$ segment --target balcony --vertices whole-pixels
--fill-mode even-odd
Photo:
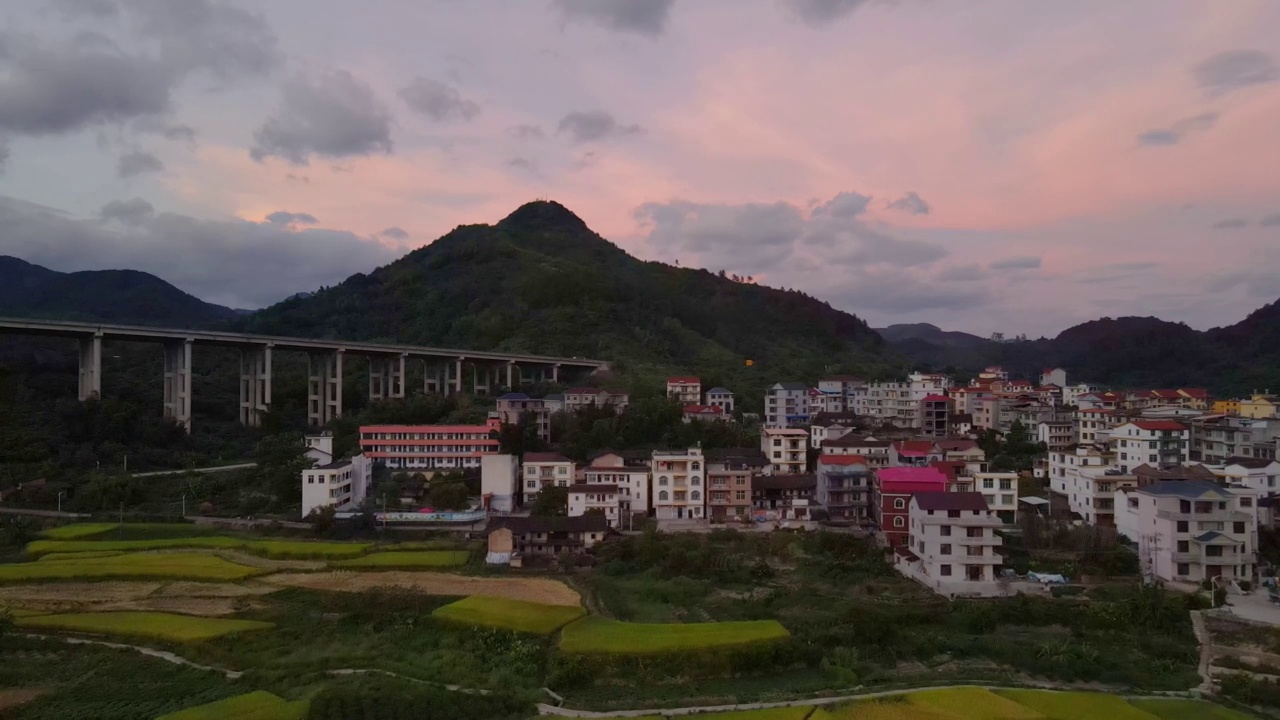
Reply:
[[[1231,523],[1229,522],[1252,522],[1250,514],[1240,511],[1219,510],[1207,513],[1182,512],[1167,510],[1157,510],[1157,517],[1161,519],[1175,521]]]
[[[1193,552],[1175,552],[1170,555],[1172,563],[1180,563],[1199,564],[1202,562],[1201,555],[1197,550]]]

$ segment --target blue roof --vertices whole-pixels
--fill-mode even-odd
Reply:
[[[500,400],[526,400],[530,399],[526,394],[517,392],[513,392],[511,393],[507,393],[503,395],[498,398]]]
[[[1228,536],[1216,531],[1211,531],[1194,538],[1195,541],[1205,544],[1211,544],[1217,541],[1234,544],[1238,541]]]
[[[1143,488],[1139,492],[1151,495],[1195,499],[1210,495],[1223,498],[1233,497],[1233,493],[1214,483],[1202,480],[1164,480]]]

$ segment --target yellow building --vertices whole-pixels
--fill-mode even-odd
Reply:
[[[1212,413],[1216,414],[1239,415],[1241,411],[1241,400],[1237,399],[1227,399],[1225,400],[1214,400],[1212,407]]]
[[[1249,400],[1240,400],[1240,416],[1252,418],[1272,418],[1280,416],[1280,396],[1254,393]]]

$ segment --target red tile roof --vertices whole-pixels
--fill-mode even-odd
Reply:
[[[898,454],[906,456],[921,456],[926,455],[935,449],[935,442],[927,440],[908,440],[894,442],[893,445]]]
[[[946,476],[939,468],[927,467],[890,467],[877,470],[876,475],[880,482],[935,483],[946,481]]]
[[[1207,399],[1209,395],[1207,390],[1203,388],[1183,388],[1178,391],[1189,397],[1197,399]]]
[[[859,464],[864,465],[868,464],[868,460],[865,456],[859,455],[821,455],[819,459],[819,463],[825,465],[852,465]]]
[[[713,406],[692,404],[684,406],[683,411],[685,414],[689,414],[693,413],[698,414],[722,414],[722,409],[717,406]]]
[[[1170,420],[1136,420],[1129,423],[1141,429],[1151,431],[1183,431],[1188,429],[1186,426],[1178,422]]]

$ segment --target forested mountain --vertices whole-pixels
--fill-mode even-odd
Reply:
[[[786,379],[814,380],[825,372],[887,373],[902,369],[881,338],[858,318],[804,294],[755,285],[705,271],[640,261],[590,230],[581,219],[556,202],[527,203],[495,225],[463,225],[429,245],[367,275],[359,274],[310,296],[292,298],[240,320],[239,326],[253,332],[400,342],[605,359],[625,378],[655,385],[666,372],[695,373],[758,400],[767,384]]]
[[[975,347],[984,345],[988,342],[986,338],[962,332],[945,331],[932,324],[924,323],[897,324],[875,330],[888,342],[894,344],[910,340],[918,340],[944,347]]]
[[[890,342],[893,347],[916,362],[933,369],[953,368],[963,373],[973,373],[988,365],[1001,365],[1014,374],[1036,381],[1042,367],[1061,366],[1068,370],[1069,382],[1091,382],[1109,386],[1143,388],[1191,386],[1207,387],[1219,395],[1240,395],[1255,389],[1280,388],[1280,302],[1263,308],[1236,325],[1199,332],[1181,323],[1168,322],[1152,317],[1103,318],[1066,329],[1054,338],[1020,342],[995,342],[987,340],[972,345],[950,346],[913,336]]]
[[[237,311],[202,301],[153,275],[133,270],[84,271],[68,273],[57,272],[10,256],[0,256],[0,316],[184,327],[205,326],[235,317]]]

